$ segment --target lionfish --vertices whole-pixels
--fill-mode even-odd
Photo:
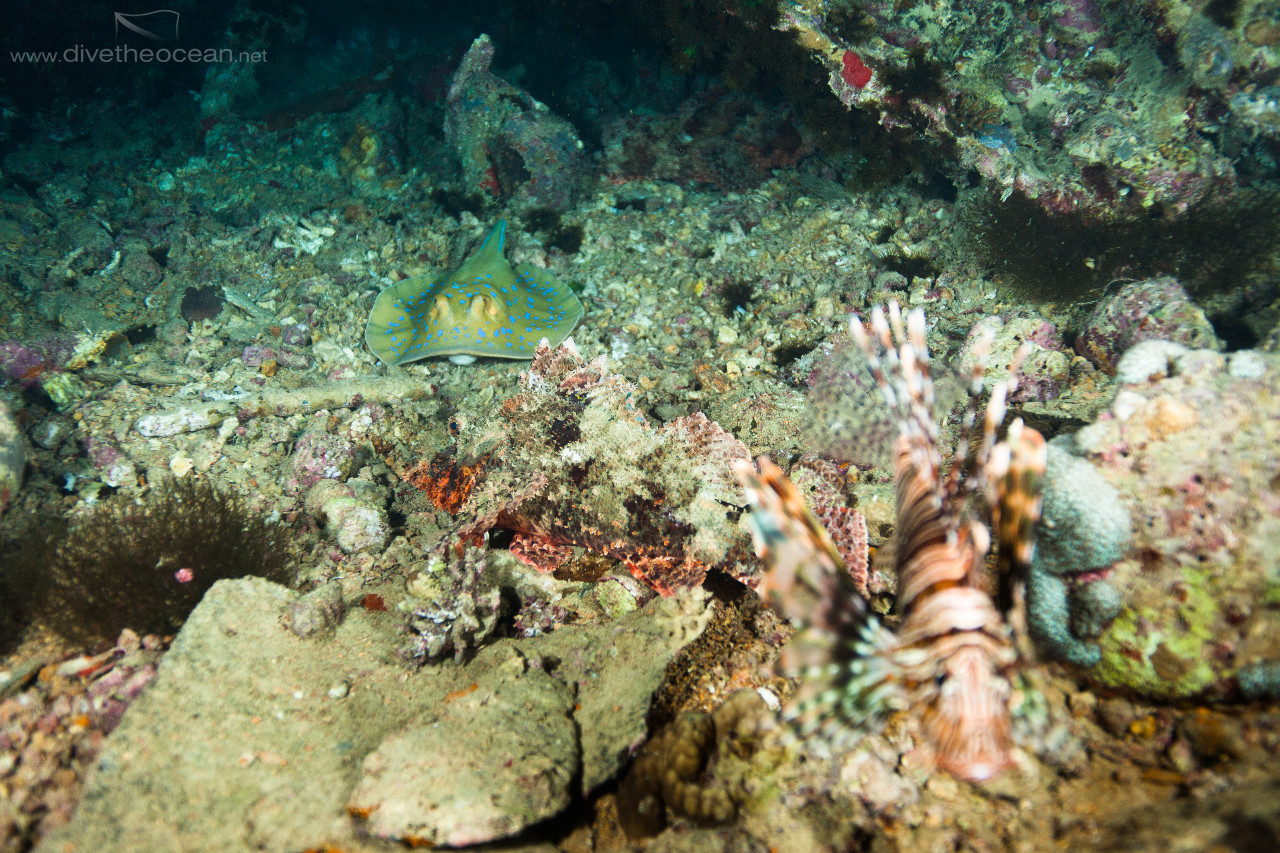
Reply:
[[[884,550],[897,571],[900,629],[894,634],[871,614],[827,533],[782,471],[762,456],[759,475],[745,462],[736,469],[753,508],[751,519],[756,550],[768,565],[761,595],[799,628],[778,662],[783,673],[801,681],[785,712],[799,735],[828,749],[847,747],[857,734],[892,710],[915,710],[944,770],[973,783],[990,779],[1011,765],[1010,674],[1018,658],[1009,629],[989,591],[986,563],[994,529],[998,545],[996,575],[1024,572],[1033,554],[1032,526],[1038,520],[1046,451],[1043,437],[1017,419],[997,441],[1009,394],[1016,388],[1017,358],[1006,381],[994,385],[976,436],[983,373],[994,332],[985,333],[967,382],[969,398],[952,464],[943,472],[923,313],[915,309],[904,318],[894,302],[887,313],[878,307],[871,312],[869,331],[856,316],[849,329],[899,429],[893,454],[898,518],[893,538]]]

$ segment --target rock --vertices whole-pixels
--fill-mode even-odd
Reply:
[[[288,607],[283,619],[284,624],[298,636],[304,638],[324,635],[334,629],[345,618],[346,610],[340,582],[330,581],[303,595]]]
[[[51,337],[33,341],[12,340],[0,342],[0,382],[12,382],[24,389],[38,384],[46,375],[61,371],[71,356],[74,346],[74,339],[67,337]]]
[[[367,828],[379,838],[408,842],[412,846],[433,845],[465,846],[508,837],[558,812],[570,803],[573,779],[581,761],[572,715],[575,698],[568,685],[544,671],[530,667],[528,660],[509,644],[485,648],[467,670],[477,680],[446,696],[444,701],[390,737],[364,760],[364,774],[348,805],[356,815],[367,815]]]
[[[0,515],[4,512],[21,486],[27,454],[25,441],[15,420],[4,403],[0,401]]]
[[[1220,349],[1221,345],[1211,325],[1201,309],[1193,303],[1179,283],[1169,276],[1126,284],[1114,293],[1102,299],[1075,343],[1077,352],[1108,373],[1115,374],[1121,355],[1141,341],[1156,339],[1168,341],[1188,347]]]
[[[349,484],[327,479],[316,481],[307,494],[304,505],[313,516],[322,519],[343,552],[378,551],[384,546],[390,535],[390,525],[384,506],[367,495],[361,495],[355,487],[356,480]],[[366,488],[367,493],[375,490]]]
[[[1172,371],[1173,363],[1188,351],[1186,347],[1173,342],[1159,339],[1149,339],[1141,341],[1128,350],[1119,358],[1114,370],[1117,381],[1123,384],[1133,384],[1146,383],[1169,375]]]
[[[502,837],[559,808],[616,774],[632,748],[645,737],[649,700],[674,653],[699,635],[707,620],[704,593],[693,591],[658,600],[616,621],[586,626],[570,625],[528,640],[503,640],[483,649],[464,667],[450,663],[413,670],[393,662],[399,623],[385,613],[356,608],[328,631],[302,639],[284,625],[302,596],[260,578],[216,583],[190,617],[159,666],[159,672],[106,742],[76,816],[47,839],[44,851],[122,851],[363,849],[369,832],[347,805],[376,801],[380,808],[368,815],[370,829],[406,841],[436,826],[442,838],[480,837]],[[391,779],[423,779],[444,743],[430,731],[431,720],[448,722],[456,763],[447,788],[465,773],[475,794],[488,774],[489,789],[480,797],[390,787]]]
[[[291,485],[296,484],[297,489],[308,489],[323,479],[344,480],[356,470],[362,455],[360,449],[343,436],[317,431],[310,431],[303,434],[295,444],[291,462],[293,475]]]
[[[352,823],[345,813],[346,794],[359,778],[359,760],[390,732],[419,713],[437,694],[397,682],[401,669],[380,663],[378,645],[369,643],[371,616],[359,610],[342,624],[334,641],[302,640],[281,626],[282,616],[300,596],[274,583],[254,578],[216,583],[191,615],[161,663],[156,679],[134,703],[106,743],[74,820],[47,840],[47,850],[170,851],[196,849],[281,851],[340,845],[352,837]],[[352,678],[353,691],[338,702],[327,696],[333,680],[344,673]],[[336,648],[343,648],[341,663],[334,663]]]
[[[1120,611],[1098,636],[1099,658],[1087,671],[1098,683],[1152,699],[1221,698],[1242,690],[1246,695],[1265,691],[1258,676],[1280,661],[1280,583],[1275,556],[1280,534],[1280,478],[1276,477],[1275,448],[1280,445],[1280,355],[1258,353],[1263,369],[1234,377],[1221,353],[1191,349],[1168,362],[1168,375],[1126,385],[1107,414],[1075,435],[1074,445],[1129,508],[1133,525],[1132,542],[1123,558],[1084,581],[1102,580],[1120,592]],[[1071,617],[1072,630],[1097,629],[1103,620],[1076,612]],[[1103,595],[1074,603],[1108,611],[1116,604]]]
[[[501,79],[490,70],[495,48],[487,35],[479,35],[459,65],[450,85],[444,129],[447,141],[457,151],[468,191],[502,199],[515,198],[529,204],[564,210],[571,206],[584,162],[581,142],[571,124],[524,91]]]
[[[701,634],[711,615],[705,606],[706,592],[699,587],[653,601],[624,618],[585,630],[569,626],[519,644],[521,648],[559,662],[555,672],[559,678],[576,686],[579,707],[574,716],[581,729],[582,759],[582,789],[585,794],[614,777],[629,759],[634,748],[645,738],[648,701],[664,679],[667,664],[677,652]]]
[[[116,443],[87,434],[83,440],[86,453],[90,461],[98,472],[102,482],[114,489],[136,482],[137,472],[135,464]]]

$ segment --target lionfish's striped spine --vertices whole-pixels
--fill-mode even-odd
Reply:
[[[877,307],[870,316],[870,333],[855,317],[850,332],[865,354],[887,403],[895,410],[902,426],[894,456],[897,493],[897,525],[894,536],[899,608],[903,620],[892,655],[912,705],[921,708],[925,730],[937,749],[939,765],[962,778],[977,782],[995,776],[1011,763],[1009,701],[1012,689],[1006,673],[1017,658],[1000,614],[985,587],[985,559],[991,543],[987,525],[971,515],[976,502],[992,512],[999,502],[999,490],[1012,453],[993,454],[1010,383],[996,384],[986,411],[978,451],[970,458],[969,447],[991,334],[982,338],[969,382],[970,397],[951,470],[942,477],[923,313],[917,310],[906,316],[906,327],[896,304],[890,303],[888,317]]]

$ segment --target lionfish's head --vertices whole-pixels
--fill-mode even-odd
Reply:
[[[1008,707],[1010,685],[1006,678],[994,670],[992,654],[976,645],[967,645],[954,650],[937,674],[937,693],[929,704],[924,719],[926,732],[937,748],[939,766],[956,776],[970,782],[983,782],[999,774],[1012,764],[1010,726]]]

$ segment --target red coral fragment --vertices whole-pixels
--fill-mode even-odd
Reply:
[[[845,82],[858,89],[864,88],[870,81],[872,77],[872,71],[863,61],[859,55],[852,51],[845,51],[842,58],[843,66],[841,70],[841,76]]]

